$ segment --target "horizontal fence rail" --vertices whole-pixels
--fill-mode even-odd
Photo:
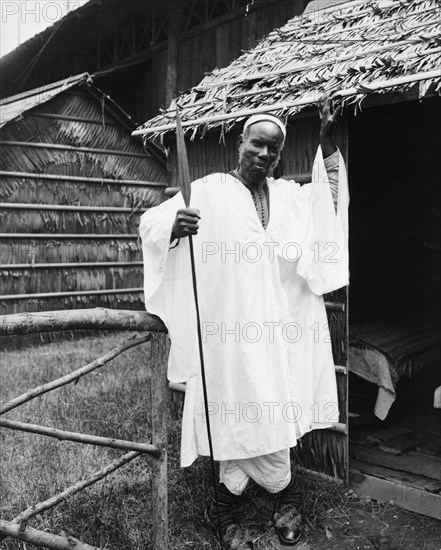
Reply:
[[[326,428],[326,429],[346,435],[348,434],[348,425],[344,423],[339,422],[335,422]],[[168,387],[173,391],[185,394],[186,390],[186,384],[182,383],[170,382]],[[346,374],[346,367],[335,366],[335,370],[336,374]]]
[[[11,521],[0,520],[0,542],[9,537],[56,550],[104,550],[80,541],[70,536],[61,536],[31,528],[26,524],[29,520],[63,502],[71,496],[101,480],[129,462],[145,454],[152,456],[153,547],[157,550],[168,550],[167,455],[168,393],[166,379],[168,348],[165,326],[159,318],[146,312],[96,308],[92,309],[15,314],[0,316],[0,336],[6,336],[80,329],[148,332],[140,337],[134,334],[101,357],[78,369],[57,379],[34,388],[2,405],[0,415],[6,414],[37,397],[71,383],[99,368],[103,367],[118,355],[135,346],[150,342],[152,444],[74,432],[8,419],[0,418],[0,427],[42,435],[79,443],[107,447],[129,451],[87,478],[79,480],[59,493],[44,501],[35,504],[20,513]]]
[[[166,327],[160,318],[145,311],[121,310],[116,310],[105,308],[92,308],[66,311],[54,311],[12,314],[0,316],[0,336],[4,336],[68,330],[91,329],[110,330],[133,331],[166,332]]]
[[[155,446],[151,445],[117,439],[60,430],[54,428],[16,421],[10,420],[4,420],[0,419],[0,427],[11,428],[9,429],[32,433],[56,438],[62,441],[72,441],[87,444],[119,449],[136,451],[149,454],[159,459],[160,451]]]
[[[128,293],[135,294],[143,292],[143,288],[123,288],[119,289],[110,289],[94,290],[72,291],[45,293],[18,294],[16,295],[0,295],[0,301],[23,300],[27,300],[47,298],[54,298],[82,296],[104,295],[109,294],[126,294]]]
[[[7,414],[33,399],[76,381],[95,370],[103,367],[118,355],[135,346],[149,342],[150,348],[152,433],[151,444],[67,431],[0,417],[0,428],[22,431],[79,443],[121,449],[130,451],[86,478],[79,480],[59,493],[22,511],[11,521],[0,521],[0,542],[9,536],[21,540],[56,550],[103,550],[69,537],[64,537],[33,529],[26,524],[29,520],[63,502],[71,496],[101,480],[129,462],[144,454],[148,454],[152,459],[153,539],[154,550],[166,550],[168,546],[167,438],[169,390],[185,392],[185,384],[167,383],[166,378],[168,347],[165,324],[159,318],[144,311],[118,310],[102,308],[12,314],[0,316],[0,337],[70,330],[105,330],[143,332],[148,333],[141,336],[135,334],[128,338],[101,357],[57,379],[40,385],[27,391],[3,404],[0,409],[0,415]],[[347,435],[348,427],[345,423],[337,422],[327,428],[343,436]],[[341,302],[325,302],[329,311],[345,311],[345,304]],[[347,367],[335,365],[336,376],[347,376]]]
[[[100,548],[83,543],[71,536],[64,537],[37,530],[30,527],[23,529],[22,524],[10,522],[0,519],[0,541],[3,534],[3,539],[10,536],[20,540],[55,550],[102,550]]]
[[[303,184],[301,185],[311,183],[312,179],[312,173],[311,172],[307,173],[289,174],[285,174],[281,177],[287,180],[294,180],[296,183]],[[165,193],[166,197],[170,198],[174,196],[180,192],[180,188],[172,186],[165,189]]]

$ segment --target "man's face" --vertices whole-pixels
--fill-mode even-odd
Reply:
[[[277,125],[269,121],[262,121],[252,124],[249,128],[249,133],[239,146],[239,173],[251,184],[257,184],[262,183],[265,179],[273,170],[279,160],[284,141],[283,135]]]

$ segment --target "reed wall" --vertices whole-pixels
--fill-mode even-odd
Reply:
[[[147,155],[140,141],[131,138],[132,124],[104,96],[80,86],[76,86],[24,113],[22,117],[5,125],[0,131],[0,204],[0,314],[102,306],[112,308],[143,309],[142,294],[143,277],[138,226],[141,212],[163,201],[167,175],[164,164],[158,157]]]

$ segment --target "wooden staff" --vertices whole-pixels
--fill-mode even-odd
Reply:
[[[218,533],[220,546],[222,549],[222,539],[221,532],[215,467],[208,407],[208,402],[204,360],[199,305],[197,287],[197,283],[192,235],[189,235],[190,255],[194,298],[196,311],[198,342],[199,353],[205,413],[211,465],[215,501],[216,505],[218,522]],[[191,191],[191,184],[188,160],[180,116],[178,107],[176,105],[176,134],[177,144],[178,174],[181,191],[187,209],[190,205]]]

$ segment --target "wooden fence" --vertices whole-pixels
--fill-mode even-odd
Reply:
[[[39,396],[76,381],[81,377],[105,365],[114,358],[130,348],[150,342],[151,372],[151,395],[152,443],[142,443],[65,431],[38,425],[0,418],[0,427],[39,434],[80,443],[115,448],[129,451],[88,478],[80,480],[60,493],[23,511],[10,521],[0,520],[0,544],[7,536],[55,550],[101,550],[69,536],[61,536],[37,530],[28,526],[28,521],[38,514],[55,506],[71,496],[99,481],[125,464],[144,454],[152,456],[153,546],[154,550],[166,550],[168,546],[167,454],[167,422],[169,391],[166,378],[168,347],[165,327],[160,319],[145,312],[115,310],[96,308],[90,309],[18,314],[0,316],[0,336],[15,335],[55,331],[82,329],[147,332],[141,336],[132,335],[109,352],[92,362],[58,379],[39,386],[5,403],[1,403],[0,416]]]

